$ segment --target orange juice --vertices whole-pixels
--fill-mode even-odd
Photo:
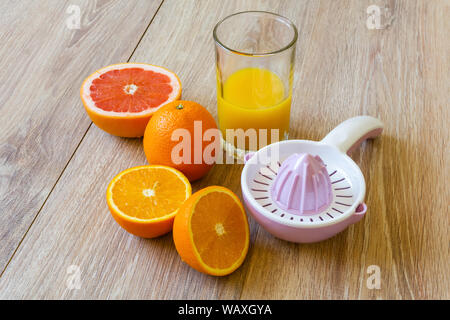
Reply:
[[[291,92],[287,92],[281,79],[274,73],[266,69],[258,68],[245,68],[237,71],[228,77],[222,87],[222,92],[218,92],[218,111],[219,127],[222,132],[223,138],[229,141],[226,137],[226,129],[256,129],[259,134],[259,129],[267,129],[267,143],[271,143],[271,133],[270,129],[279,129],[279,134],[276,138],[280,140],[286,139],[289,131],[290,108],[291,102]],[[258,138],[258,148],[266,144]],[[248,146],[248,140],[246,140],[245,149],[255,149]],[[236,142],[234,140],[232,143],[236,146]]]

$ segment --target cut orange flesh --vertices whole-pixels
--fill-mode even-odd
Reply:
[[[128,169],[116,176],[111,182],[107,190],[107,203],[115,220],[125,229],[131,233],[141,237],[150,238],[164,234],[170,231],[172,227],[174,218],[180,206],[191,194],[191,187],[189,182],[185,176],[179,171],[169,167],[163,166],[142,166]]]
[[[143,136],[146,125],[152,114],[163,105],[181,97],[181,83],[176,74],[162,67],[140,63],[122,63],[103,68],[93,73],[83,82],[80,93],[85,109],[93,122],[99,127],[109,133],[125,137],[136,137]]]
[[[180,208],[174,222],[173,233],[176,248],[183,261],[198,271],[218,276],[230,274],[238,268],[243,262],[247,253],[249,244],[249,229],[246,214],[240,201],[234,193],[227,188],[216,186],[212,186],[201,190],[190,197]]]
[[[166,75],[150,70],[134,67],[136,68],[121,69],[108,71],[92,81],[90,88],[90,94],[97,107],[106,111],[137,113],[157,107],[168,100],[170,94],[174,88],[170,85],[171,79]]]

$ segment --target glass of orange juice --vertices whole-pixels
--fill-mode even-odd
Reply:
[[[242,159],[247,152],[256,150],[270,143],[288,138],[295,52],[295,47],[298,35],[295,25],[285,17],[272,13],[260,11],[245,11],[228,16],[216,25],[213,32],[216,53],[218,121],[222,136],[222,142],[224,149],[235,157]]]

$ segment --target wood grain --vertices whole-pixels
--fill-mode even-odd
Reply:
[[[300,31],[294,86],[291,137],[318,140],[340,122],[352,116],[366,114],[379,117],[386,124],[382,138],[364,144],[353,156],[366,177],[368,213],[364,219],[332,239],[317,244],[299,245],[275,239],[249,218],[251,226],[251,249],[244,265],[229,277],[215,278],[198,273],[181,262],[173,245],[171,234],[152,240],[138,239],[119,228],[108,212],[104,193],[111,178],[123,169],[146,163],[140,139],[122,139],[111,136],[91,126],[0,280],[0,298],[59,298],[224,299],[275,299],[279,298],[302,299],[410,299],[449,299],[448,234],[448,176],[449,70],[450,64],[448,35],[450,6],[448,1],[193,1],[165,0],[130,60],[154,63],[177,71],[183,84],[183,99],[199,101],[216,116],[215,80],[212,28],[220,18],[237,11],[256,9],[278,12],[292,19]],[[240,195],[240,165],[216,165],[205,178],[193,185],[195,189],[214,184],[224,185]],[[367,7],[373,4],[388,8],[393,17],[383,30],[370,30],[366,28]],[[381,270],[381,290],[367,289],[367,268],[376,264]],[[81,271],[81,290],[69,290],[66,284],[70,276],[66,269],[71,265],[78,265]]]
[[[44,2],[30,1],[2,1],[0,5],[1,40],[0,55],[0,106],[1,110],[0,145],[0,274],[36,216],[89,126],[91,122],[79,104],[79,88],[83,79],[101,66],[128,59],[160,4],[160,1],[67,1],[53,0]],[[72,30],[67,27],[66,20],[72,15],[65,12],[69,5],[78,5],[81,13],[81,28]]]

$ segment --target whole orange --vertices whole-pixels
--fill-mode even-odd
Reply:
[[[206,108],[195,102],[191,101],[177,100],[167,104],[154,113],[147,126],[145,131],[143,143],[145,153],[149,164],[166,165],[174,168],[184,173],[189,180],[193,181],[202,177],[210,170],[214,163],[215,150],[220,143],[217,135],[210,139],[203,139],[205,131],[213,128],[218,135],[218,131],[215,120]],[[210,153],[212,157],[204,158],[204,152],[207,146]]]

